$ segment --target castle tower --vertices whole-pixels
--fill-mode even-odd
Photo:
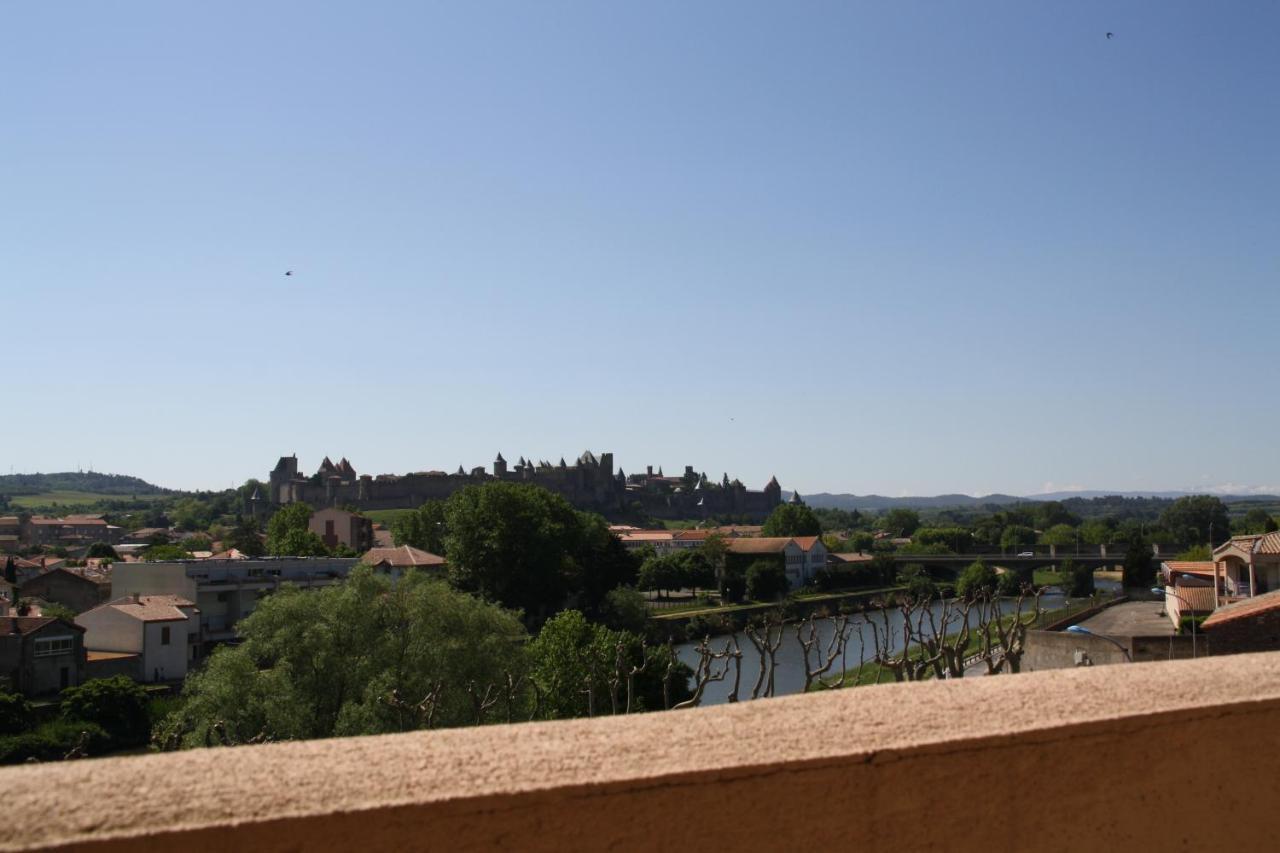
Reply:
[[[796,490],[792,495],[788,502],[789,504],[798,506],[803,504],[800,494]]]
[[[495,478],[501,479],[504,478],[507,473],[507,464],[501,453],[499,452],[496,457],[493,467]]]
[[[283,504],[292,501],[289,485],[297,476],[298,468],[298,461],[295,453],[294,455],[280,457],[275,467],[269,475],[269,501],[274,504]]]
[[[775,475],[765,486],[763,491],[769,508],[774,507],[781,503],[781,489]]]

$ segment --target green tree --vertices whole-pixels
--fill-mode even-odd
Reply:
[[[408,545],[442,556],[446,556],[445,533],[445,514],[446,502],[442,500],[432,500],[424,503],[415,510],[400,516],[392,522],[391,529],[393,540],[397,546]]]
[[[907,508],[895,508],[888,511],[880,520],[880,527],[894,537],[910,537],[920,526],[919,514],[914,510]]]
[[[628,631],[638,634],[643,634],[646,628],[648,616],[648,605],[643,595],[633,587],[621,586],[607,592],[600,614],[601,620],[608,628],[619,631]]]
[[[1081,540],[1086,544],[1095,545],[1107,544],[1113,541],[1114,535],[1114,525],[1109,517],[1108,519],[1091,519],[1084,522],[1080,527]]]
[[[0,692],[0,735],[13,735],[18,734],[32,727],[35,722],[32,706],[23,696],[14,693]]]
[[[1017,552],[1031,547],[1036,541],[1036,532],[1032,528],[1020,525],[1010,525],[1005,527],[1001,535],[1000,544],[1003,549],[1011,550]]]
[[[923,527],[918,529],[913,536],[913,544],[928,546],[942,546],[954,553],[962,553],[973,541],[972,534],[966,529],[958,527]]]
[[[288,504],[277,511],[268,522],[266,546],[267,552],[274,556],[326,556],[329,552],[320,537],[309,530],[309,523],[313,510],[308,504],[296,502]]]
[[[680,566],[674,555],[667,554],[660,556],[655,556],[645,561],[640,568],[638,578],[638,587],[643,590],[656,592],[662,597],[667,592],[681,588],[683,584],[683,574]]]
[[[538,625],[574,597],[581,597],[588,610],[597,608],[610,588],[636,582],[636,562],[598,516],[576,511],[563,497],[531,484],[492,482],[463,488],[448,499],[445,512],[446,531],[445,542],[451,582],[460,589],[479,594],[506,607],[522,609],[530,625]]]
[[[250,516],[237,515],[234,524],[223,541],[223,547],[228,550],[235,549],[250,557],[258,557],[266,554],[266,547],[260,535],[259,527],[255,519]]]
[[[1065,593],[1071,597],[1083,597],[1092,595],[1095,590],[1094,574],[1092,568],[1083,564],[1077,564],[1071,560],[1066,560],[1057,567],[1063,580],[1062,585]]]
[[[1215,547],[1230,537],[1230,523],[1226,506],[1219,498],[1209,495],[1194,495],[1179,498],[1161,513],[1158,524],[1173,536],[1176,544],[1187,545],[1207,543]]]
[[[1206,545],[1196,545],[1179,553],[1176,559],[1180,561],[1208,561],[1212,560],[1212,550]]]
[[[821,534],[822,528],[819,519],[809,507],[803,504],[781,504],[774,509],[764,523],[761,534],[767,537],[815,536]]]
[[[203,669],[189,677],[183,693],[184,704],[157,727],[157,739],[186,746],[201,746],[227,739],[238,744],[262,734],[277,740],[357,735],[417,729],[427,724],[420,703],[434,706],[433,725],[454,726],[475,722],[472,685],[481,693],[524,676],[523,642],[527,634],[516,615],[415,571],[394,582],[359,565],[342,584],[305,591],[289,586],[262,600],[255,611],[239,623],[242,644],[217,648]]]
[[[970,598],[984,592],[991,593],[997,588],[998,580],[995,570],[979,560],[972,563],[962,571],[957,580],[956,589],[956,595],[961,598]]]
[[[94,558],[98,559],[107,558],[114,560],[120,559],[118,554],[112,546],[103,542],[97,542],[90,546],[86,554],[86,558]]]
[[[1036,504],[1032,511],[1033,525],[1042,529],[1046,529],[1060,525],[1065,525],[1069,527],[1074,527],[1080,523],[1080,518],[1068,511],[1064,504],[1058,501],[1048,501]]]
[[[1053,526],[1043,532],[1039,538],[1040,544],[1059,546],[1073,546],[1078,542],[1076,529],[1069,524],[1061,523]]]
[[[40,610],[43,617],[60,619],[73,624],[77,613],[64,605],[54,602],[47,602],[42,604]]]
[[[1238,532],[1242,534],[1259,534],[1271,532],[1277,529],[1276,521],[1264,508],[1254,507],[1247,511],[1238,524]]]
[[[107,733],[114,748],[127,748],[143,745],[148,741],[150,733],[147,692],[128,677],[122,675],[104,679],[94,679],[62,691],[59,713],[63,719],[85,721],[102,727]]]
[[[144,560],[155,562],[183,560],[192,559],[192,554],[184,547],[180,545],[162,544],[156,544],[143,549],[141,555]]]
[[[693,672],[685,665],[672,659],[667,647],[644,647],[638,635],[613,630],[589,621],[578,610],[566,610],[549,619],[529,646],[530,673],[542,698],[542,716],[548,719],[560,719],[613,712],[615,694],[619,713],[625,710],[626,677],[630,670],[643,664],[633,683],[633,710],[654,710],[663,708],[663,684],[671,661],[670,700],[673,704],[689,696],[688,680]]]
[[[1131,538],[1127,544],[1125,560],[1123,566],[1123,587],[1128,588],[1148,588],[1154,583],[1155,573],[1151,544],[1139,535]]]
[[[904,564],[899,570],[896,579],[898,585],[905,587],[906,594],[912,598],[918,600],[935,597],[938,591],[935,583],[922,565],[916,563]]]
[[[789,589],[789,582],[783,565],[777,560],[762,559],[754,561],[748,568],[746,574],[746,593],[749,598],[758,601],[772,601],[786,594]]]

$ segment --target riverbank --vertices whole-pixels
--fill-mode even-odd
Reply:
[[[1112,605],[1128,599],[1122,595],[1103,600],[1087,598],[1066,606],[1043,611],[1037,616],[1033,614],[1022,614],[1028,630],[1053,630],[1087,617]],[[891,670],[875,662],[866,662],[861,667],[845,669],[843,687],[879,683],[887,683],[895,680]],[[971,634],[961,657],[966,658],[979,652],[982,647],[982,634],[975,630]],[[1013,625],[1014,613],[1001,618],[1002,628]],[[816,681],[808,691],[832,689]],[[841,675],[837,674],[824,679],[828,683],[838,683]],[[947,635],[947,640],[952,641],[958,636],[959,631]],[[924,676],[925,680],[934,676],[930,669]]]
[[[752,616],[761,615],[783,608],[787,610],[789,617],[802,618],[813,612],[825,609],[838,609],[841,605],[853,603],[868,603],[872,600],[902,591],[906,587],[890,586],[891,587],[866,588],[825,593],[811,593],[792,596],[782,601],[744,603],[649,614],[649,623],[660,633],[678,629],[687,630],[691,623],[698,626],[697,634],[717,636],[732,633],[742,628]]]

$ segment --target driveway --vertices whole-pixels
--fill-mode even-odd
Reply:
[[[1097,634],[1116,637],[1153,636],[1171,636],[1175,633],[1173,624],[1169,618],[1163,614],[1163,603],[1157,600],[1120,603],[1108,608],[1079,624]]]

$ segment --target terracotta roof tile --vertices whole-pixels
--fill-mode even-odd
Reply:
[[[1202,624],[1203,629],[1210,630],[1214,627],[1225,623],[1262,614],[1280,609],[1280,590],[1278,590],[1226,605],[1214,611]]]
[[[187,599],[172,595],[142,595],[136,597],[130,596],[114,600],[100,606],[113,608],[127,615],[145,622],[174,621],[186,621],[189,616],[178,607],[194,607],[193,603]]]
[[[61,620],[51,617],[0,617],[0,635],[8,635],[17,634],[26,635],[32,633]],[[85,630],[79,626],[71,626],[81,631]]]
[[[370,549],[362,558],[361,562],[370,565],[385,565],[398,568],[419,567],[434,567],[444,565],[446,561],[443,557],[406,545],[398,547]]]

